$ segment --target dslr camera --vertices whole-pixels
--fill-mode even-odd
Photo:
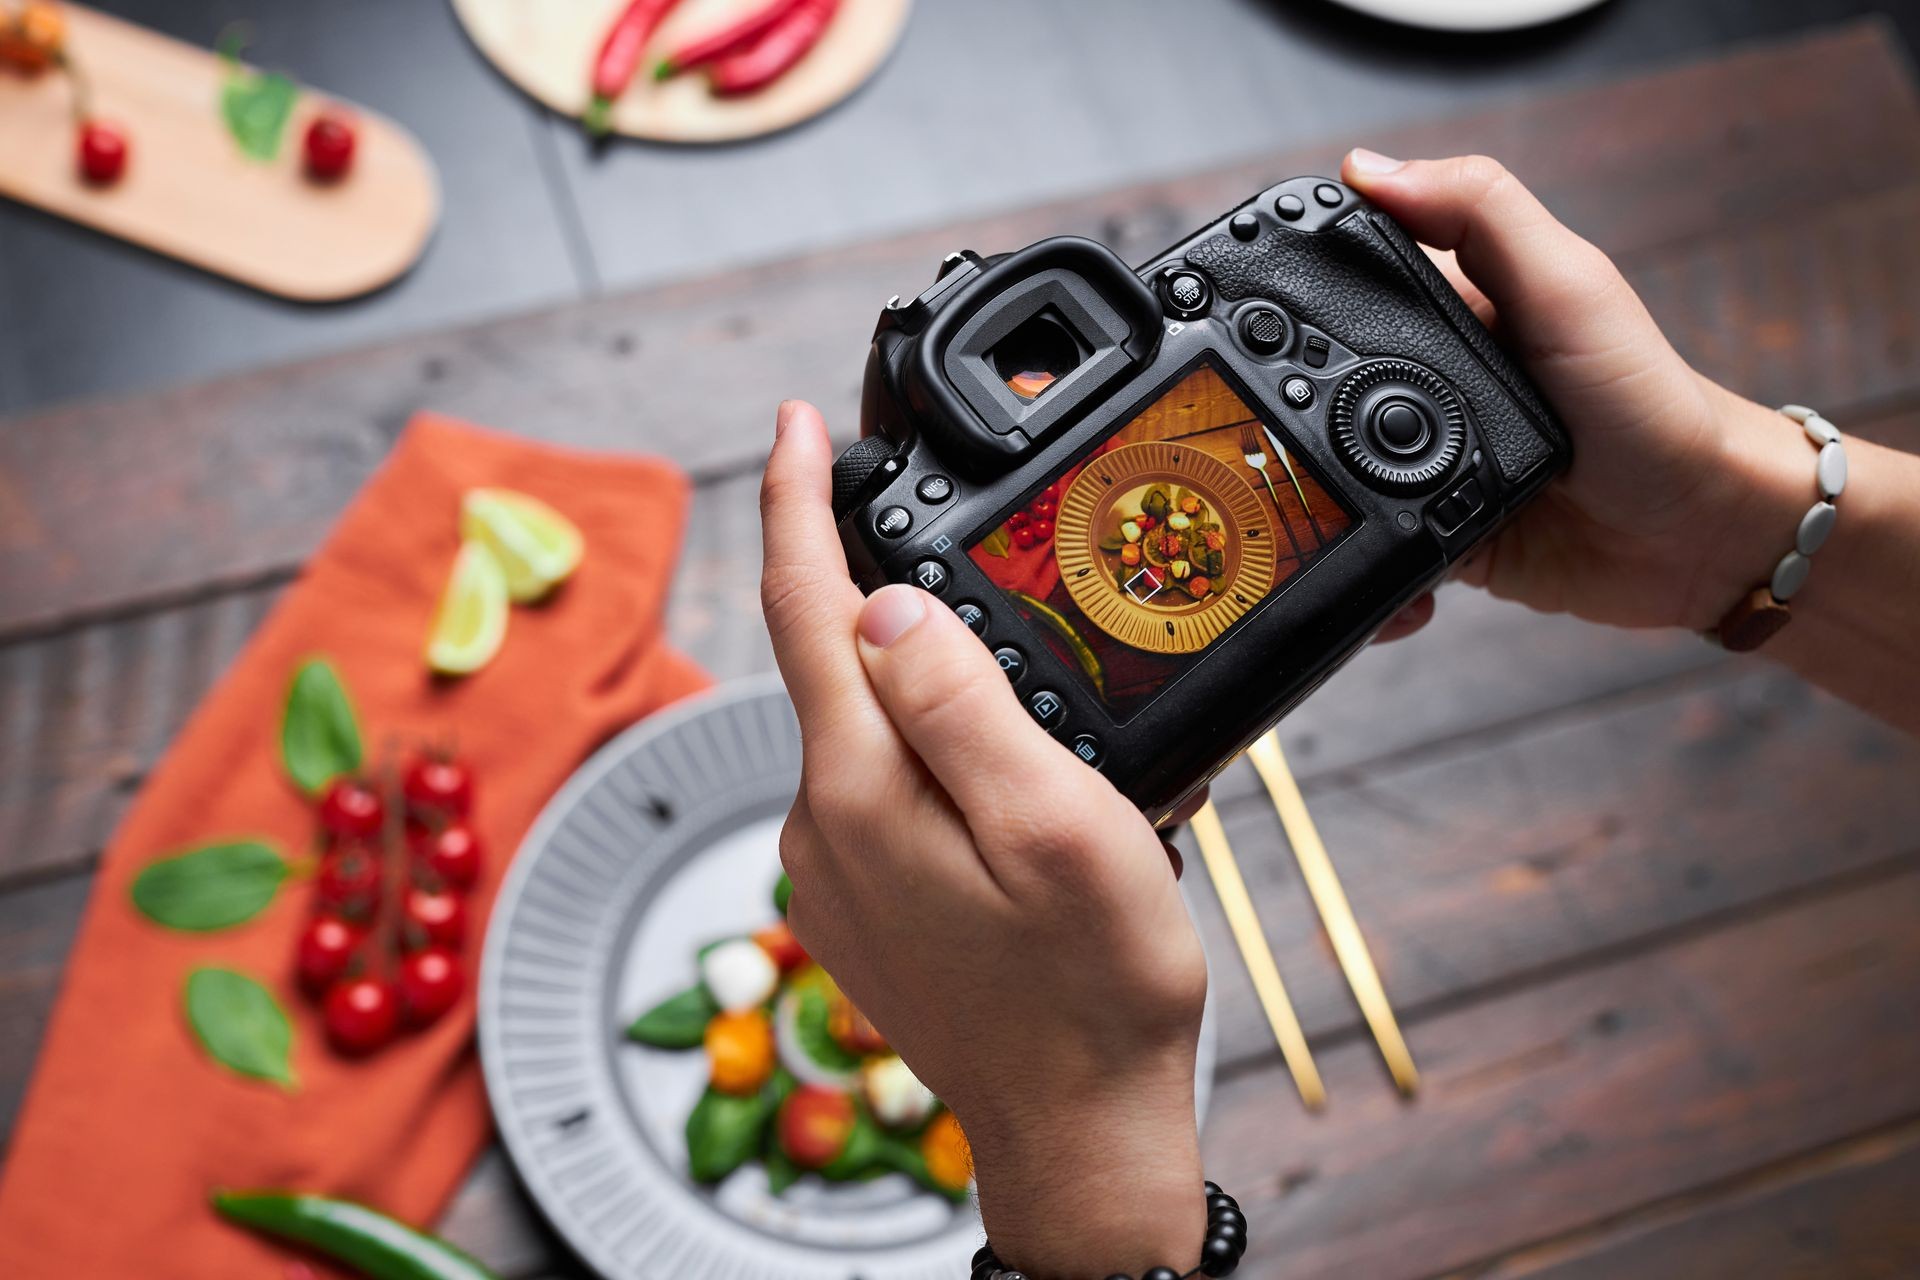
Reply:
[[[834,509],[852,573],[862,589],[912,582],[950,606],[990,650],[1034,719],[1157,821],[1299,702],[1569,463],[1570,443],[1541,398],[1425,256],[1393,221],[1339,182],[1302,176],[1265,190],[1134,270],[1098,242],[1065,235],[993,258],[952,253],[926,291],[881,311],[865,371],[861,439],[835,461]]]

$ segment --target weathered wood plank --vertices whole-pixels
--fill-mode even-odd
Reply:
[[[1734,1177],[1727,1183],[1682,1194],[1567,1238],[1556,1238],[1466,1270],[1450,1280],[1505,1280],[1521,1276],[1569,1280],[1606,1280],[1627,1275],[1639,1280],[1691,1280],[1703,1276],[1737,1276],[1744,1280],[1806,1280],[1839,1275],[1897,1280],[1920,1272],[1920,1120],[1912,1120]]]
[[[425,406],[569,443],[659,450],[706,474],[751,464],[762,453],[769,407],[791,393],[814,397],[850,432],[860,359],[878,301],[923,279],[940,254],[958,242],[1000,248],[1062,230],[1092,231],[1141,256],[1279,173],[1327,168],[1338,148],[1318,146],[1199,175],[435,336],[126,402],[79,405],[8,423],[0,439],[0,634],[286,570],[306,556],[412,411]],[[1658,295],[1660,270],[1693,279],[1716,254],[1730,275],[1764,278],[1809,260],[1810,286],[1777,347],[1808,327],[1821,333],[1795,350],[1856,338],[1840,275],[1817,271],[1858,230],[1856,204],[1920,199],[1920,116],[1898,60],[1878,25],[1857,28],[1438,125],[1424,125],[1373,140],[1406,154],[1476,148],[1503,153],[1556,207],[1628,262],[1661,258],[1647,284]],[[1760,367],[1803,399],[1837,401],[1874,393],[1810,356]],[[1896,236],[1872,269],[1895,291],[1920,281],[1920,246]],[[1684,350],[1710,354],[1729,316],[1715,315],[1675,334]],[[1786,240],[1742,241],[1740,231],[1778,223],[1792,228]],[[1622,115],[1660,122],[1629,148]]]
[[[21,1102],[59,984],[64,961],[70,949],[91,884],[91,877],[75,875],[0,894],[0,1155],[3,1151]]]
[[[1424,1069],[1421,1097],[1403,1104],[1382,1079],[1370,1045],[1355,1039],[1321,1056],[1333,1103],[1323,1118],[1308,1119],[1289,1095],[1278,1063],[1223,1083],[1202,1144],[1211,1176],[1236,1192],[1254,1225],[1255,1245],[1241,1274],[1259,1277],[1365,1276],[1372,1280],[1432,1275],[1920,1112],[1920,1023],[1911,1016],[1920,970],[1920,870],[1908,869],[1823,898],[1414,1023],[1409,1040]],[[1748,1275],[1739,1267],[1686,1273]],[[1594,1274],[1642,1275],[1631,1266]]]

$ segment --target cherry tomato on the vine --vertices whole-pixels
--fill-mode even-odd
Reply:
[[[423,816],[437,815],[448,818],[461,818],[467,815],[472,806],[473,786],[470,772],[464,764],[450,757],[428,755],[415,760],[407,769],[401,787],[410,808]]]
[[[356,137],[351,122],[338,112],[328,111],[317,116],[308,126],[304,140],[305,162],[308,174],[317,181],[330,182],[342,178],[351,166],[355,150]]]
[[[403,1014],[410,1025],[424,1026],[440,1017],[458,1001],[464,989],[464,981],[459,960],[453,951],[443,947],[431,947],[404,957],[400,967],[398,983]]]
[[[403,904],[404,927],[412,947],[440,946],[457,949],[464,940],[466,925],[466,912],[463,900],[451,892],[415,888],[408,891]]]
[[[478,837],[468,825],[456,822],[436,831],[422,829],[414,836],[414,849],[425,866],[447,886],[456,890],[466,890],[476,883],[482,867],[482,848]]]
[[[776,1130],[779,1146],[795,1164],[807,1169],[818,1169],[832,1162],[845,1148],[855,1123],[855,1112],[850,1095],[842,1090],[802,1083],[782,1103],[777,1116]]]
[[[348,1054],[366,1054],[380,1048],[390,1041],[398,1028],[399,1016],[398,1002],[392,983],[370,977],[359,977],[339,983],[329,990],[323,1003],[323,1020],[329,1041],[338,1051]]]
[[[296,970],[301,985],[311,995],[318,996],[346,973],[365,935],[363,931],[344,919],[331,915],[319,915],[310,921],[300,935],[296,950]]]
[[[368,848],[357,845],[350,845],[328,853],[321,861],[316,884],[317,897],[322,908],[357,919],[368,916],[378,904],[381,894],[382,869],[379,861]]]
[[[114,184],[123,176],[129,157],[129,144],[125,133],[115,126],[96,120],[86,120],[81,126],[77,144],[78,165],[82,175],[88,182],[102,186]]]
[[[335,841],[374,839],[380,834],[385,815],[385,807],[378,792],[363,779],[340,777],[329,784],[321,800],[319,816],[322,829]]]

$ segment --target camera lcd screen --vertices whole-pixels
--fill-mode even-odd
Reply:
[[[1211,363],[1203,360],[1100,444],[1065,468],[968,549],[969,556],[1067,667],[1105,701],[1116,721],[1128,720],[1192,665],[1236,623],[1335,544],[1354,518],[1316,479],[1283,435],[1255,412]]]

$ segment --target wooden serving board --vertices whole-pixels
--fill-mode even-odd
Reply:
[[[711,93],[703,76],[692,72],[662,83],[651,80],[651,68],[666,52],[741,15],[753,12],[764,0],[686,0],[671,13],[650,44],[633,84],[614,106],[612,130],[628,136],[664,142],[707,143],[746,139],[794,126],[830,108],[857,89],[878,69],[901,36],[910,0],[843,0],[827,31],[809,53],[785,75],[758,93],[727,99]],[[628,0],[452,0],[455,12],[478,48],[511,82],[554,111],[578,118],[588,106],[590,69],[602,39]]]
[[[122,180],[109,187],[92,187],[77,176],[71,84],[57,71],[31,77],[0,71],[0,193],[275,295],[313,303],[347,298],[379,288],[416,262],[439,216],[437,173],[416,139],[392,122],[367,110],[302,90],[274,162],[253,161],[239,150],[219,112],[225,70],[216,54],[78,5],[68,4],[69,48],[89,80],[95,115],[128,131],[131,158]],[[356,117],[357,141],[353,168],[343,181],[325,186],[307,180],[302,169],[302,139],[307,123],[323,103],[334,103]]]

